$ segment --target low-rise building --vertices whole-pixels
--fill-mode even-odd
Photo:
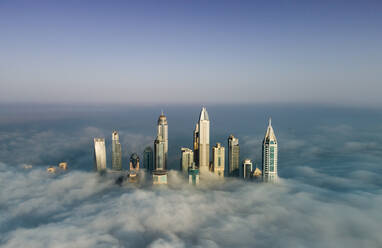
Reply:
[[[56,168],[53,166],[49,166],[51,167],[48,167],[46,171],[47,171],[47,172],[52,174],[56,172]]]
[[[67,162],[63,162],[59,163],[59,168],[63,170],[67,170]]]

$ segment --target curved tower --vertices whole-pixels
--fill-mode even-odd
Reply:
[[[139,171],[140,167],[140,163],[139,160],[140,162],[139,156],[135,153],[133,153],[130,158],[130,171]]]
[[[210,156],[209,152],[210,146],[210,123],[208,113],[205,107],[203,107],[201,111],[199,121],[197,126],[198,148],[198,165],[200,169],[204,168],[208,169],[209,167]]]
[[[278,143],[271,124],[271,118],[270,118],[266,133],[263,142],[262,151],[263,149],[262,160],[262,170],[263,178],[265,182],[277,182],[278,176],[277,168],[278,162]]]

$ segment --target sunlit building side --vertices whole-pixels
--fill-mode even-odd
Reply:
[[[106,170],[107,166],[106,165],[106,156],[105,139],[103,138],[94,138],[94,166],[96,171],[102,171]]]
[[[212,164],[212,168],[211,168],[214,173],[215,174],[221,177],[224,177],[225,161],[225,148],[219,143],[217,143],[212,149],[212,157],[213,159]]]
[[[203,107],[200,114],[199,121],[197,126],[198,146],[198,163],[199,169],[204,168],[209,169],[210,159],[210,122],[209,118],[208,113],[205,107]]]

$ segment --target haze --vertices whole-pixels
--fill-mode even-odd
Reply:
[[[377,106],[381,104],[382,51],[381,46],[382,6],[381,1],[278,1],[271,3],[252,1],[149,1],[142,2],[108,1],[6,1],[0,1],[0,102],[73,103],[190,103],[195,104],[220,103],[303,102]]]

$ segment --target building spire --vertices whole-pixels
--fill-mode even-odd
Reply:
[[[163,117],[164,113],[163,109],[161,109],[161,110],[161,114]]]
[[[199,121],[204,120],[210,121],[209,120],[208,113],[205,107],[202,107],[202,109],[200,115]]]
[[[271,117],[269,117],[269,126],[271,126],[271,121],[272,121]]]

